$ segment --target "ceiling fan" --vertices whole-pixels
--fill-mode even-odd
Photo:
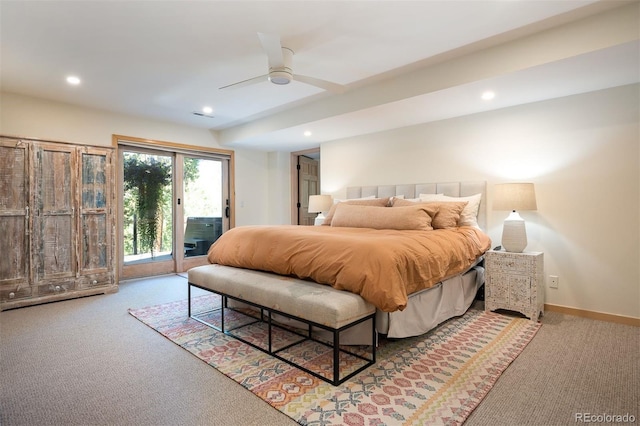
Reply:
[[[257,33],[268,60],[268,74],[241,81],[221,87],[218,89],[237,88],[263,82],[267,79],[272,83],[278,85],[284,85],[288,84],[293,80],[304,83],[335,93],[341,93],[345,91],[345,87],[341,85],[317,78],[296,74],[294,79],[292,64],[294,52],[290,49],[281,45],[280,37],[276,35],[261,33]]]

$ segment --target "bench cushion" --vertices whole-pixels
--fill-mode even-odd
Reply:
[[[358,295],[349,292],[337,290],[329,286],[295,278],[277,275],[270,273],[238,268],[216,264],[211,264],[193,268],[188,271],[188,281],[194,285],[259,305],[272,310],[281,312],[336,329],[352,323],[375,312],[375,306],[367,302]]]

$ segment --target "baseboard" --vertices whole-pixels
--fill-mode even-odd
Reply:
[[[559,305],[545,304],[544,307],[545,311],[549,311],[561,313],[581,317],[598,320],[640,327],[640,318],[637,318],[619,315],[604,313],[573,308]]]

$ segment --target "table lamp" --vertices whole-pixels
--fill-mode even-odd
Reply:
[[[324,213],[329,211],[332,205],[333,200],[331,195],[312,195],[309,197],[308,212],[311,213],[318,213],[318,214],[315,220],[315,225],[320,225],[324,222],[325,218]]]
[[[512,210],[511,214],[504,221],[502,237],[502,245],[507,252],[514,252],[519,253],[523,252],[527,245],[527,240],[525,222],[517,212],[519,210],[537,210],[534,186],[534,183],[507,183],[505,184],[497,184],[494,188],[493,210]]]

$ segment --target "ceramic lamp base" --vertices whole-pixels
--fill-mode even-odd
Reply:
[[[315,226],[319,226],[323,224],[325,220],[325,217],[323,213],[319,213],[316,217],[314,223]]]
[[[502,245],[506,251],[511,252],[519,253],[523,252],[527,245],[527,240],[525,222],[516,211],[513,211],[504,222],[502,238]]]

